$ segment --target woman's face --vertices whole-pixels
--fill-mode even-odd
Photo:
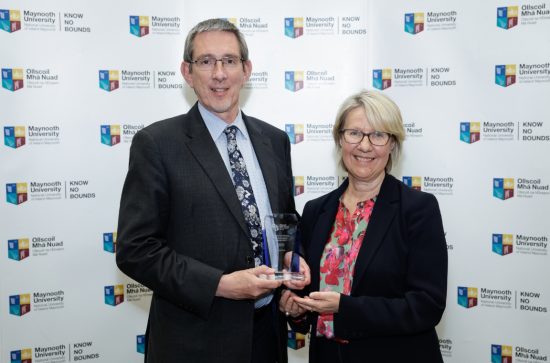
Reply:
[[[345,141],[344,136],[340,135],[340,142],[342,153],[342,160],[348,172],[350,179],[354,179],[357,181],[372,182],[385,173],[385,168],[388,162],[390,154],[394,146],[395,140],[391,137],[385,146],[376,146],[371,144],[368,137],[364,136],[362,141],[357,144],[351,144]],[[349,112],[344,122],[343,129],[352,129],[360,131],[367,134],[376,131],[381,131],[373,128],[368,121],[364,110],[361,106]]]

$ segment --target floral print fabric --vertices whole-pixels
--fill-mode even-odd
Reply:
[[[262,264],[262,230],[259,212],[250,181],[248,172],[243,158],[237,144],[236,138],[237,126],[229,126],[224,131],[227,138],[227,146],[232,176],[238,199],[241,205],[245,221],[250,231],[251,241],[255,259],[255,267]]]
[[[333,291],[346,295],[350,295],[352,285],[355,266],[359,251],[363,242],[368,223],[375,203],[374,199],[357,203],[356,210],[351,214],[344,205],[341,197],[337,214],[329,238],[322,255],[320,265],[320,291]],[[333,313],[321,313],[318,318],[316,330],[316,335],[325,337],[329,339],[334,339],[334,317]]]

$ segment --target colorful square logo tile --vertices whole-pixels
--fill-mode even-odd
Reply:
[[[302,176],[294,176],[293,179],[294,184],[293,182],[294,195],[296,196],[300,195],[304,193],[304,177]]]
[[[25,138],[26,134],[24,126],[4,126],[4,144],[9,147],[14,148],[18,148],[25,145]]]
[[[403,176],[402,181],[403,179],[403,183],[413,189],[420,190],[421,190],[422,184],[422,177],[418,176]]]
[[[100,126],[101,138],[101,143],[108,146],[113,146],[120,143],[121,132],[120,129],[120,125],[102,125]]]
[[[514,197],[514,187],[515,183],[513,178],[493,178],[493,196],[499,199],[504,200]]]
[[[117,233],[115,232],[111,232],[107,233],[103,233],[103,250],[111,253],[115,253],[116,251],[116,247]]]
[[[136,352],[144,354],[145,352],[146,340],[145,335],[137,335],[136,338]]]
[[[29,245],[30,246],[28,237],[21,239],[14,239],[8,240],[8,258],[14,260],[19,261],[29,257],[30,251]]]
[[[392,72],[391,68],[386,68],[384,69],[377,69],[373,70],[373,87],[380,90],[384,90],[390,87],[391,87],[392,81]]]
[[[149,34],[149,16],[129,16],[130,29],[130,33],[135,36],[140,37],[142,37],[148,34]]]
[[[460,122],[460,140],[464,142],[469,144],[474,143],[480,140],[480,122]]]
[[[12,91],[16,91],[24,87],[24,73],[22,68],[1,68],[2,76],[2,87],[8,90]]]
[[[518,23],[518,16],[519,12],[518,10],[518,6],[510,6],[506,7],[497,7],[497,26],[504,29],[509,29],[516,26]]]
[[[285,127],[285,131],[287,134],[290,140],[291,144],[297,144],[303,141],[304,139],[304,128],[303,124],[286,124]]]
[[[502,345],[498,345],[492,344],[491,347],[491,363],[512,363],[512,360],[513,350],[512,346]]]
[[[513,234],[492,234],[492,250],[493,252],[502,256],[510,254],[513,252]]]
[[[6,186],[6,202],[13,204],[18,205],[27,201],[27,183],[7,183]]]
[[[304,72],[302,71],[286,71],[285,74],[285,88],[290,91],[295,92],[300,90],[303,89],[304,85]]]
[[[304,26],[303,17],[289,17],[284,19],[284,28],[285,36],[295,39],[303,35],[304,33]]]
[[[10,363],[32,363],[32,351],[31,347],[26,349],[16,350],[10,352]]]
[[[510,65],[495,65],[495,83],[500,86],[505,87],[515,84],[516,80],[516,67],[515,63]]]
[[[116,306],[124,302],[124,285],[120,284],[119,285],[115,285],[105,286],[104,289],[104,296],[105,304],[113,306]]]
[[[9,309],[11,315],[22,316],[30,312],[31,308],[30,298],[30,294],[21,294],[9,296]]]
[[[424,30],[424,12],[418,12],[416,13],[409,13],[405,14],[404,19],[404,28],[405,32],[412,34],[416,34]]]
[[[99,70],[99,87],[104,90],[108,92],[115,90],[119,88],[119,70]]]
[[[17,31],[21,29],[21,15],[19,10],[0,9],[0,29],[10,33]]]
[[[292,349],[296,350],[304,347],[305,345],[305,335],[301,334],[302,333],[295,332],[292,330],[288,330],[287,339],[287,346]]]
[[[469,308],[477,306],[478,296],[478,289],[473,287],[458,287],[457,291],[458,299],[458,304],[466,308]]]

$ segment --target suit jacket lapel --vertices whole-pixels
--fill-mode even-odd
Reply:
[[[383,242],[384,237],[398,211],[398,207],[396,203],[399,197],[399,193],[395,179],[390,175],[386,175],[381,187],[379,195],[377,199],[366,231],[364,240],[358,255],[355,267],[352,289],[352,294],[355,286],[358,286],[360,280],[366,272],[370,263],[374,259],[377,252]]]
[[[250,121],[250,119],[243,113],[243,120],[247,128],[255,154],[261,169],[264,181],[266,185],[268,196],[273,213],[285,211],[278,211],[279,202],[278,173],[276,163],[272,162],[277,158],[274,154],[270,138],[264,136],[260,127],[255,123]]]
[[[188,113],[185,118],[183,125],[186,136],[186,142],[191,152],[208,176],[242,229],[248,236],[249,232],[245,222],[240,204],[236,195],[235,189],[223,161],[215,144],[198,110],[198,106],[196,104]]]

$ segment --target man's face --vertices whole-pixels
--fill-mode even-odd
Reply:
[[[222,62],[217,62],[212,70],[200,69],[194,64],[192,66],[184,61],[181,66],[181,71],[186,81],[194,90],[201,104],[207,109],[228,123],[233,122],[237,115],[239,108],[239,95],[241,89],[250,76],[252,68],[251,62],[247,61],[235,68],[224,67]],[[210,31],[197,34],[193,43],[193,60],[206,56],[213,57],[219,59],[225,56],[232,56],[241,57],[239,46],[237,38],[233,33],[221,31]]]

